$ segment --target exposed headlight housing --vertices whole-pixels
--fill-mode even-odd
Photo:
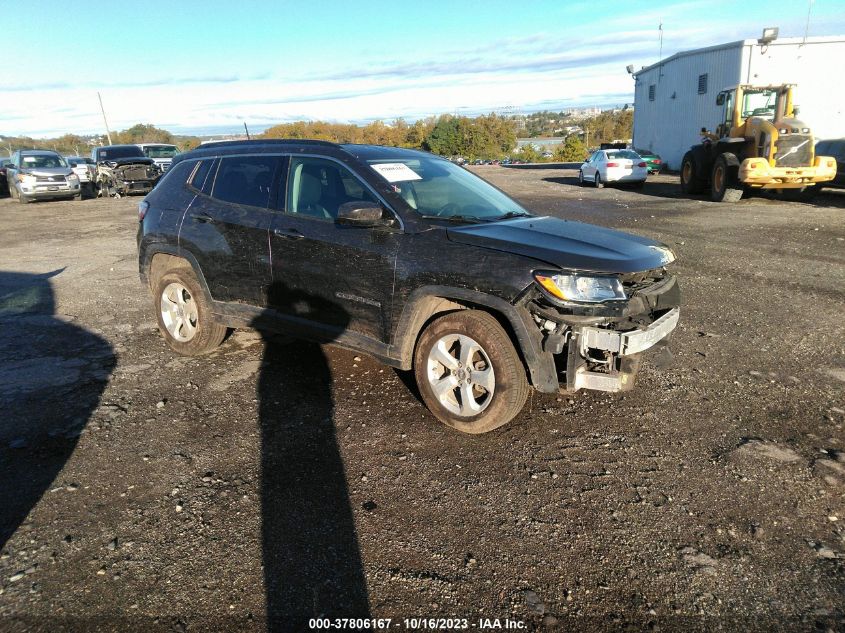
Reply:
[[[627,299],[625,292],[619,279],[615,277],[599,277],[576,274],[548,273],[537,272],[534,276],[539,285],[554,299],[565,302],[588,303],[600,303],[608,301],[618,301]]]
[[[78,180],[78,176],[74,173],[72,173],[68,175],[66,177],[67,181]]]

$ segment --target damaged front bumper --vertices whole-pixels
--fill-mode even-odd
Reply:
[[[620,332],[594,327],[584,327],[574,333],[569,346],[569,361],[567,369],[567,389],[574,391],[582,388],[615,392],[631,389],[639,366],[639,355],[665,339],[675,330],[679,319],[680,309],[676,306],[644,329]],[[605,371],[590,371],[590,364],[600,364]]]
[[[625,391],[633,388],[644,353],[656,346],[664,345],[677,326],[680,314],[680,292],[675,278],[658,271],[643,274],[647,279],[638,279],[627,288],[628,301],[604,304],[573,306],[568,309],[555,305],[538,292],[529,297],[526,306],[541,330],[543,352],[552,356],[557,374],[558,389],[568,391],[587,389],[615,392]]]

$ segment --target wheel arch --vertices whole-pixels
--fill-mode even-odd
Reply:
[[[176,269],[190,269],[195,276],[210,306],[213,302],[207,283],[197,260],[191,253],[170,245],[156,245],[156,248],[146,249],[141,265],[141,277],[151,292],[156,279],[167,270]]]
[[[423,331],[434,318],[456,310],[475,309],[487,312],[498,321],[510,338],[523,364],[530,383],[541,392],[558,392],[557,374],[552,354],[542,351],[542,338],[529,313],[525,308],[513,305],[503,299],[473,290],[438,286],[428,286],[413,291],[405,306],[397,324],[391,347],[392,354],[398,358],[402,369],[411,370],[417,343]]]

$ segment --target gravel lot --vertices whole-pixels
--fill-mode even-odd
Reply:
[[[484,618],[510,618],[530,630],[845,630],[845,191],[827,191],[812,204],[792,204],[756,197],[733,205],[683,198],[674,176],[653,177],[643,190],[578,188],[574,169],[472,168],[537,212],[619,228],[662,240],[676,250],[683,297],[682,321],[672,343],[674,361],[646,363],[635,391],[618,396],[587,392],[534,397],[512,424],[482,437],[462,436],[437,423],[417,400],[409,377],[351,352],[237,331],[217,352],[199,359],[171,354],[157,332],[149,295],[138,280],[135,241],[137,198],[30,204],[0,201],[0,630],[306,631],[303,613],[393,618],[392,630],[422,629],[404,617],[466,618],[468,629],[480,629]]]

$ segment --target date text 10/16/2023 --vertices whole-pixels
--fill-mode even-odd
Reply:
[[[426,618],[421,617],[400,619],[386,618],[317,618],[309,620],[309,630],[386,630],[392,628],[401,628],[405,630],[522,630],[526,628],[526,624],[520,620],[504,618],[480,618],[476,620],[471,620],[467,618]]]

